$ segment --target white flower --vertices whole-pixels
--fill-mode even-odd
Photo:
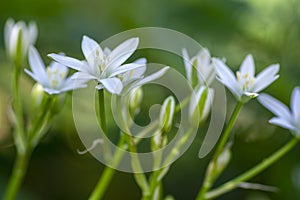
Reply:
[[[215,79],[216,73],[213,65],[211,61],[211,57],[209,51],[205,48],[204,48],[198,52],[196,56],[189,58],[189,56],[185,47],[182,51],[186,73],[187,78],[189,82],[193,88],[197,86],[198,84],[205,85],[210,85],[213,81]]]
[[[258,96],[258,93],[269,85],[273,82],[279,77],[278,73],[279,69],[279,64],[275,64],[271,65],[264,70],[255,77],[254,75],[255,71],[254,61],[252,55],[248,55],[240,66],[240,70],[236,72],[236,76],[234,76],[233,72],[225,65],[223,61],[219,60],[220,59],[213,58],[213,62],[215,66],[217,72],[218,78],[233,94],[239,101],[245,102],[252,98]]]
[[[38,34],[36,25],[34,22],[30,22],[27,28],[26,24],[22,21],[20,21],[16,23],[13,19],[8,19],[5,25],[4,36],[4,40],[6,49],[8,54],[11,59],[19,59],[19,61],[22,61],[27,55],[29,47],[34,44],[37,38],[37,34]]]
[[[60,63],[53,62],[46,68],[38,52],[37,51],[34,47],[30,47],[29,52],[29,62],[32,72],[26,69],[25,68],[25,72],[29,75],[42,86],[44,91],[51,95],[53,94],[57,94],[71,90],[79,88],[87,87],[86,86],[84,81],[73,79],[74,75],[72,76],[67,78],[68,70],[68,68],[63,65],[59,64]]]
[[[261,94],[258,98],[259,102],[277,116],[268,121],[273,124],[277,125],[290,130],[291,131],[296,134],[297,137],[300,137],[300,87],[296,87],[293,91],[291,97],[291,101],[290,103],[291,109],[290,109],[285,105],[276,99],[266,94]]]
[[[64,65],[73,69],[77,70],[76,77],[77,79],[86,80],[95,80],[99,83],[96,88],[100,90],[104,88],[113,94],[120,94],[123,88],[123,84],[118,76],[126,72],[144,66],[138,63],[134,63],[126,64],[122,65],[134,52],[137,48],[139,42],[138,38],[132,38],[127,40],[121,44],[111,51],[107,47],[103,50],[97,42],[87,36],[83,36],[82,45],[82,51],[84,55],[86,60],[82,61],[69,57],[63,56],[56,54],[49,54],[49,56],[58,62]]]

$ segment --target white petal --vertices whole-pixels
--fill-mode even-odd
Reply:
[[[251,77],[254,77],[255,68],[254,61],[252,55],[248,54],[241,65],[240,70],[241,75],[243,75],[247,74]]]
[[[269,123],[274,124],[279,126],[290,130],[294,130],[296,129],[295,126],[294,126],[290,123],[291,122],[287,120],[282,118],[271,118],[273,119],[269,120]]]
[[[183,59],[186,72],[186,76],[189,82],[191,81],[192,65],[190,62],[190,60],[186,49],[184,47],[182,50]]]
[[[47,85],[48,85],[48,79],[43,79],[37,75],[32,73],[32,72],[26,69],[24,69],[25,73],[26,73],[34,79],[35,81],[44,86]]]
[[[6,49],[9,51],[9,47],[11,36],[12,31],[14,24],[15,23],[13,19],[9,18],[6,22],[4,30],[4,40]]]
[[[270,96],[271,95],[264,94],[260,94],[258,97],[258,101],[265,107],[277,116],[281,118],[288,120],[286,121],[291,121],[291,114],[287,106],[282,103],[276,99]]]
[[[254,86],[253,89],[254,92],[258,92],[262,90],[272,83],[273,82],[280,76],[277,74],[279,70],[279,65],[277,64],[273,65],[272,65],[263,70],[262,72],[258,74],[255,80]]]
[[[125,93],[136,87],[146,84],[153,81],[154,80],[158,79],[159,78],[165,74],[170,67],[167,66],[158,71],[142,79],[137,81],[131,85],[130,86],[130,87],[126,89]]]
[[[100,78],[98,77],[97,77],[86,72],[78,72],[74,73],[71,77],[72,79],[85,80],[97,80]]]
[[[147,63],[147,59],[145,58],[140,58],[136,60],[132,63],[143,64],[145,65]]]
[[[99,69],[96,65],[98,64],[96,62],[95,64],[95,59],[102,59],[104,56],[103,52],[101,48],[98,43],[94,40],[86,36],[83,36],[82,42],[81,45],[82,51],[87,61],[91,67]],[[92,70],[95,71],[95,70],[96,69]]]
[[[82,88],[87,87],[86,81],[73,79],[69,78],[68,79],[67,78],[61,87],[60,90],[64,92],[66,91],[73,90],[78,88]]]
[[[44,91],[50,95],[58,94],[62,92],[61,91],[56,89],[45,87],[44,86]]]
[[[84,65],[82,61],[69,57],[57,54],[52,53],[47,55],[57,62],[61,64],[76,70],[82,71],[86,71],[82,69],[84,69]]]
[[[124,86],[129,84],[129,83],[141,78],[143,78],[143,76],[146,70],[146,66],[141,66],[143,67],[140,67],[130,71],[128,71],[125,73],[124,73],[122,81],[123,85]]]
[[[300,118],[299,114],[300,116],[300,87],[296,87],[293,91],[292,93],[291,100],[291,109],[296,119],[299,119]]]
[[[36,49],[32,46],[31,45],[29,52],[29,63],[33,73],[34,74],[39,77],[40,77],[41,80],[47,80],[47,76],[45,66],[39,54]]]
[[[128,71],[133,70],[140,67],[141,67],[145,66],[141,64],[131,63],[130,64],[126,64],[121,66],[117,68],[113,71],[112,72],[108,72],[105,70],[106,71],[102,73],[105,73],[111,77],[124,73]]]
[[[98,81],[104,86],[105,90],[106,88],[110,93],[115,94],[120,94],[123,88],[122,83],[120,80],[120,79],[114,77],[112,78],[102,79]]]
[[[232,71],[219,59],[213,58],[212,60],[219,78],[219,82],[220,80],[236,97],[240,98],[242,94],[242,92],[236,79]]]
[[[137,38],[131,38],[122,43],[113,50],[108,57],[109,62],[107,65],[109,66],[118,67],[128,59],[134,52],[137,48],[139,41],[139,39]]]
[[[30,44],[33,45],[36,41],[38,33],[37,26],[35,22],[30,22],[28,26],[28,31],[29,37],[28,39]]]

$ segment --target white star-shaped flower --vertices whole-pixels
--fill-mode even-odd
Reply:
[[[131,70],[136,69],[144,65],[138,63],[134,63],[126,64],[122,65],[134,52],[137,48],[139,42],[138,38],[132,38],[125,41],[119,45],[111,51],[107,47],[103,50],[97,42],[87,36],[83,36],[82,45],[82,51],[84,55],[85,59],[83,61],[69,57],[56,54],[49,54],[49,56],[58,62],[79,72],[75,73],[77,79],[84,80],[95,80],[99,83],[96,88],[100,90],[104,88],[108,90],[111,94],[120,94],[123,88],[122,82],[118,76]]]
[[[268,121],[269,122],[284,128],[288,129],[298,137],[300,137],[300,87],[296,87],[293,91],[291,96],[291,100],[290,104],[291,108],[290,110],[286,105],[274,98],[266,94],[262,94],[258,97],[258,101],[265,107],[277,116]]]
[[[268,86],[278,78],[279,64],[275,64],[271,65],[264,70],[255,77],[254,72],[255,74],[255,68],[253,59],[252,55],[248,55],[243,62],[240,67],[239,71],[237,71],[235,76],[228,66],[226,66],[224,62],[217,58],[213,58],[213,62],[215,66],[217,73],[217,77],[233,94],[237,99],[239,101],[243,102],[247,102],[249,99],[257,97],[259,92]]]
[[[29,52],[29,63],[32,71],[25,69],[25,72],[41,85],[43,86],[43,90],[50,95],[57,94],[71,90],[75,89],[80,88],[86,87],[85,81],[78,80],[74,79],[74,75],[70,77],[67,78],[68,70],[68,68],[56,62],[53,62],[46,68],[38,52],[34,47],[30,47]]]

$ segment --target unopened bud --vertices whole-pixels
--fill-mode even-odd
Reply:
[[[36,83],[33,87],[31,91],[31,96],[33,104],[34,102],[34,107],[38,107],[42,104],[43,98],[44,100],[45,95],[44,91],[43,86],[38,83]]]
[[[198,124],[199,120],[201,123],[208,115],[210,111],[214,96],[214,90],[209,88],[205,86],[199,86],[201,87],[195,89],[195,94],[191,97],[189,109],[189,114],[191,123],[195,124],[194,125]]]
[[[162,131],[165,132],[169,132],[172,127],[173,120],[175,112],[175,100],[173,96],[171,96],[164,100],[162,107],[160,111],[160,119],[159,123]]]
[[[35,43],[37,36],[37,28],[35,23],[31,22],[28,26],[22,21],[15,23],[13,19],[8,19],[5,25],[4,39],[7,53],[12,60],[18,63],[23,62],[23,61],[27,55],[29,47]]]
[[[219,156],[217,159],[216,166],[215,165],[216,169],[216,174],[217,176],[222,173],[227,166],[230,161],[231,157],[231,153],[230,148],[231,145],[228,145]]]
[[[142,101],[143,96],[143,92],[141,88],[139,87],[137,87],[130,91],[129,98],[129,106],[131,115],[133,115],[133,116],[138,113],[140,109],[140,105]]]
[[[160,132],[158,133],[157,133],[153,136],[152,141],[151,148],[152,146],[152,151],[155,151],[165,146],[166,146],[167,142],[168,142],[167,139],[167,135],[164,133]]]

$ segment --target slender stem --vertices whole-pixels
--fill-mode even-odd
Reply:
[[[13,169],[13,171],[9,181],[5,196],[4,195],[4,200],[14,200],[16,197],[17,193],[19,190],[22,183],[24,177],[26,173],[32,150],[31,147],[27,146],[24,152],[20,153],[17,154],[17,155]]]
[[[21,66],[16,63],[14,67],[13,80],[13,106],[15,111],[16,121],[16,132],[15,139],[16,145],[18,152],[22,152],[22,150],[24,154],[25,148],[25,134],[24,125],[23,112],[22,105],[19,88],[19,79],[21,70]]]
[[[214,156],[213,160],[215,160],[216,161],[219,156],[222,152],[230,135],[232,129],[237,119],[239,113],[243,105],[243,103],[242,102],[238,102],[233,112],[226,128],[224,132],[221,137],[220,142],[219,142],[215,153]]]
[[[204,181],[201,189],[198,194],[196,199],[199,200],[203,200],[205,199],[205,195],[207,192],[211,187],[216,178],[217,178],[218,174],[216,174],[216,170],[215,169],[217,162],[218,157],[219,157],[223,150],[229,137],[234,124],[235,124],[236,120],[241,109],[243,105],[243,103],[242,102],[238,102],[233,112],[226,128],[223,134],[222,134],[216,150],[212,159],[207,168],[205,175]]]
[[[260,163],[254,167],[237,177],[215,189],[211,191],[206,194],[206,199],[210,199],[215,198],[234,189],[239,186],[240,183],[246,181],[255,176],[273,164],[282,157],[286,154],[299,142],[299,138],[294,137],[293,139],[292,139],[286,144],[270,156]]]
[[[103,196],[109,184],[115,173],[115,169],[112,168],[108,166],[106,166],[95,188],[91,195],[90,194],[89,200],[97,200],[102,199]],[[113,157],[112,166],[115,167],[118,165],[122,158],[125,152],[121,147],[123,147],[124,143],[124,134],[122,134],[118,144],[119,149],[118,147]]]
[[[105,109],[104,91],[104,89],[100,89],[102,90],[98,90],[98,102],[99,110],[100,124],[102,129],[105,134],[106,132],[106,124]]]

